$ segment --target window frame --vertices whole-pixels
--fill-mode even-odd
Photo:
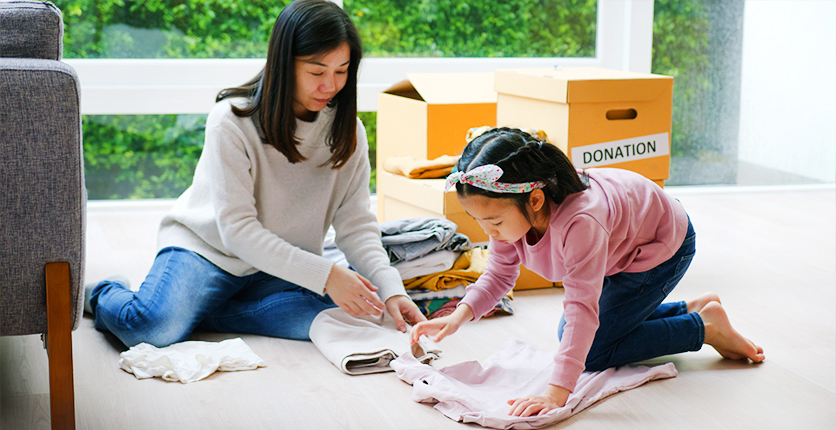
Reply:
[[[81,87],[81,113],[87,115],[180,114],[208,113],[214,104],[215,97],[221,89],[243,83],[257,74],[263,66],[264,59],[65,59],[66,63],[77,70]],[[597,7],[596,42],[596,56],[590,58],[365,58],[362,63],[358,83],[358,107],[360,111],[377,111],[377,94],[404,78],[407,72],[488,72],[503,68],[526,68],[562,66],[569,67],[597,67],[646,73],[650,73],[652,46],[653,0],[599,0]]]

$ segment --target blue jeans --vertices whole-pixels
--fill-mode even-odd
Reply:
[[[144,342],[161,347],[186,340],[195,329],[226,333],[246,333],[302,340],[309,340],[309,329],[314,318],[322,310],[336,306],[329,297],[319,295],[307,289],[262,272],[240,277],[229,274],[194,252],[169,246],[159,252],[148,275],[138,291],[132,292],[119,282],[103,281],[93,289],[90,301],[97,329],[111,332],[129,347]]]
[[[688,313],[686,302],[662,303],[682,278],[695,255],[695,233],[690,221],[685,240],[673,257],[653,269],[638,273],[619,273],[605,277],[601,296],[599,300],[599,326],[585,363],[587,371],[597,371],[670,354],[699,350],[702,346],[705,334],[704,324],[698,313]],[[562,316],[557,335],[562,339],[565,320]]]

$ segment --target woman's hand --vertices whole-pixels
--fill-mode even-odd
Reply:
[[[473,319],[474,315],[470,307],[465,304],[460,304],[452,314],[420,323],[413,327],[411,334],[411,343],[413,344],[417,342],[421,335],[435,335],[433,341],[438,342],[447,336],[455,333],[462,324]]]
[[[401,332],[406,333],[406,324],[414,325],[427,320],[415,304],[409,297],[401,295],[396,295],[389,298],[385,303],[387,311],[393,318],[397,328]]]
[[[553,409],[564,407],[571,392],[565,388],[549,384],[544,395],[534,395],[516,399],[508,400],[508,404],[512,406],[509,415],[516,416],[526,417],[534,415],[542,415]]]
[[[336,304],[350,315],[356,317],[367,315],[380,315],[385,306],[375,292],[377,288],[361,275],[347,268],[334,264],[327,280],[324,292],[329,295]]]

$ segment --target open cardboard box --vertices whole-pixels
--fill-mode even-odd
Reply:
[[[615,167],[635,171],[660,184],[669,177],[671,117],[673,78],[669,76],[639,73],[588,67],[567,67],[563,68],[505,69],[495,71],[495,89],[497,93],[497,126],[540,129],[547,133],[549,142],[556,145],[568,155],[576,167]]]
[[[392,156],[410,155],[416,159],[434,159],[442,155],[460,155],[466,145],[465,137],[469,128],[496,124],[496,94],[494,90],[494,73],[409,73],[406,80],[399,82],[378,95],[377,132],[377,172],[382,172],[383,161]]]

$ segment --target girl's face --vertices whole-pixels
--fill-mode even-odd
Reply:
[[[316,118],[316,113],[325,108],[327,104],[346,84],[350,59],[350,49],[348,43],[344,43],[337,48],[327,53],[303,57],[296,57],[295,64],[296,85],[293,100],[293,108],[296,117],[303,120],[311,121]]]
[[[498,198],[491,198],[480,195],[460,196],[459,201],[467,213],[473,217],[481,227],[492,239],[510,243],[518,241],[524,237],[533,227],[516,205],[511,200]],[[540,208],[534,207],[535,211]]]

